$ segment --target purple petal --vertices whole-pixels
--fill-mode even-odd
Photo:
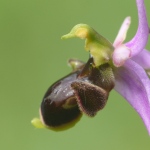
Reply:
[[[124,66],[117,69],[116,68],[115,75],[116,80],[115,85],[115,90],[119,92],[131,105],[139,114],[144,122],[150,135],[150,81],[147,75],[142,67],[135,62],[131,60],[128,60],[124,65]]]
[[[132,40],[127,43],[126,42],[126,46],[130,49],[131,49],[131,57],[135,56],[136,55],[141,51],[144,49],[148,39],[149,29],[147,20],[145,7],[144,4],[144,0],[136,0],[138,12],[138,16],[139,20],[138,29],[136,34]]]
[[[131,22],[131,17],[129,16],[125,18],[121,26],[116,38],[113,43],[113,45],[115,48],[123,43],[126,38],[127,32],[130,26]]]
[[[143,49],[145,50],[143,50],[137,55],[133,57],[132,56],[132,60],[133,60],[140,65],[145,69],[150,69],[150,51]]]

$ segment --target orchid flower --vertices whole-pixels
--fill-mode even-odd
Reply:
[[[39,128],[48,128],[53,129],[60,125],[64,125],[69,122],[72,122],[76,117],[79,120],[82,114],[85,114],[92,117],[96,115],[96,113],[104,107],[107,101],[109,93],[113,88],[127,100],[131,105],[138,113],[142,119],[150,135],[150,82],[149,78],[150,60],[150,52],[145,49],[148,39],[149,33],[149,29],[147,21],[145,8],[144,4],[144,0],[136,0],[138,12],[139,23],[137,32],[133,39],[126,43],[123,43],[126,37],[127,31],[130,25],[131,21],[130,17],[125,18],[123,23],[113,44],[112,44],[106,39],[89,26],[85,24],[79,24],[73,27],[71,31],[66,35],[63,36],[62,39],[77,37],[85,40],[85,49],[90,52],[90,57],[86,64],[78,60],[70,60],[69,63],[73,69],[72,73],[54,83],[48,90],[45,95],[42,102],[40,110],[40,119],[36,118],[32,120],[32,124]]]

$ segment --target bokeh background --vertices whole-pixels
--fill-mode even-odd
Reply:
[[[132,18],[132,23],[127,38],[128,41],[133,37],[136,31],[138,21],[135,0],[73,0],[75,1],[67,0],[60,1],[56,0],[0,0],[0,120],[0,149],[3,150],[150,150],[150,137],[142,121],[138,115],[126,101],[119,94],[114,91],[111,92],[108,102],[105,108],[98,113],[96,117],[92,118],[84,116],[76,126],[68,130],[61,132],[56,132],[44,129],[35,129],[31,124],[31,119],[38,116],[38,110],[43,96],[48,87],[57,80],[72,71],[67,65],[68,58],[77,58],[86,61],[88,57],[88,53],[84,49],[84,41],[79,39],[61,40],[60,37],[69,32],[72,27],[79,23],[85,23],[90,25],[101,34],[113,42],[120,26],[125,17],[130,15]],[[150,0],[145,0],[148,18],[150,23]],[[150,43],[146,48],[150,50]]]

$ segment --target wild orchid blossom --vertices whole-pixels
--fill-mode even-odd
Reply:
[[[113,88],[125,98],[138,113],[141,117],[145,124],[150,135],[150,81],[148,76],[148,72],[150,68],[150,53],[145,48],[148,39],[149,31],[144,4],[144,0],[136,0],[138,10],[139,24],[137,32],[133,39],[127,43],[123,43],[126,37],[126,34],[130,24],[132,18],[127,17],[124,21],[115,40],[113,44],[112,44],[102,36],[97,33],[94,29],[89,26],[85,24],[79,24],[74,27],[69,34],[62,36],[63,39],[75,37],[78,37],[86,40],[85,45],[85,49],[90,52],[90,57],[87,63],[77,60],[70,60],[69,62],[73,69],[72,73],[56,82],[49,88],[44,97],[41,105],[40,114],[40,119],[36,118],[32,120],[33,125],[39,128],[47,128],[54,129],[59,126],[65,125],[66,123],[71,122],[76,118],[80,119],[82,113],[83,113],[89,116],[95,116],[98,111],[104,107],[108,98],[109,93]]]

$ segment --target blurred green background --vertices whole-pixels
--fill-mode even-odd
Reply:
[[[84,41],[79,39],[72,39],[64,41],[59,38],[69,32],[72,27],[79,23],[85,23],[90,25],[101,34],[113,42],[120,26],[125,17],[130,15],[132,18],[132,23],[127,38],[128,41],[133,37],[136,31],[138,21],[135,0],[73,0],[75,1],[67,0],[60,1],[56,0],[0,0],[0,116],[1,120],[0,127],[0,149],[3,150],[150,150],[150,138],[146,129],[142,121],[138,115],[126,101],[119,94],[114,91],[111,92],[108,102],[105,108],[92,119],[84,115],[80,122],[74,127],[68,130],[61,132],[56,132],[44,129],[36,129],[30,124],[31,119],[38,116],[38,110],[43,96],[49,86],[58,79],[69,73],[71,70],[66,63],[69,58],[77,58],[86,61],[88,57],[88,53],[84,49]],[[147,10],[147,14],[150,18],[150,0],[145,0]],[[150,50],[150,43],[146,48]]]

